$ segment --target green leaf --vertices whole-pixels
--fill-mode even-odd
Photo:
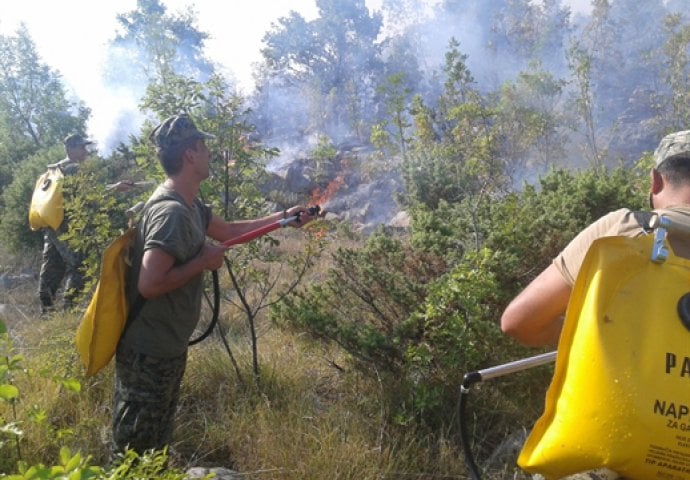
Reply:
[[[0,399],[8,401],[15,399],[19,396],[19,392],[18,388],[12,385],[6,384],[2,384],[0,387]]]
[[[65,470],[66,472],[70,472],[78,468],[81,463],[82,459],[80,454],[78,453],[77,453],[73,456],[66,462],[65,466]],[[69,450],[66,451],[69,452]]]
[[[42,478],[62,478],[64,473],[65,473],[65,470],[63,466],[51,466],[49,476],[45,477],[39,477]]]
[[[56,438],[61,439],[75,435],[74,434],[74,430],[70,428],[61,428],[63,429],[58,429],[56,433]]]
[[[60,382],[66,389],[73,392],[78,393],[81,391],[81,384],[78,380],[73,378],[68,378],[70,379],[61,379]]]
[[[19,364],[24,360],[24,356],[20,354],[14,356],[7,361],[8,367],[13,370],[15,370],[19,368]]]
[[[69,461],[71,457],[71,453],[68,447],[63,446],[60,450],[60,461],[61,465],[66,465]]]

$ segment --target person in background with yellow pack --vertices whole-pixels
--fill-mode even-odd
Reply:
[[[56,295],[61,283],[65,279],[64,294],[64,308],[68,309],[73,306],[75,297],[83,289],[84,281],[80,268],[84,258],[78,253],[72,250],[58,237],[67,230],[68,222],[66,218],[56,231],[51,228],[43,228],[44,242],[41,266],[39,276],[38,294],[41,305],[41,313],[45,314],[53,310]],[[79,134],[71,134],[64,139],[66,158],[55,164],[48,165],[48,168],[58,168],[65,175],[72,175],[76,173],[80,164],[88,157],[89,153],[87,146],[94,143]]]
[[[188,342],[200,317],[203,271],[220,269],[228,247],[208,241],[206,237],[223,242],[288,217],[299,216],[290,226],[299,227],[315,218],[306,207],[298,206],[257,219],[227,222],[212,213],[211,208],[198,199],[200,185],[209,175],[210,150],[204,141],[215,137],[197,129],[190,117],[183,114],[168,118],[155,128],[150,137],[167,178],[154,192],[144,207],[131,251],[131,265],[127,276],[128,304],[133,305],[141,296],[146,300],[123,332],[116,351],[115,391],[113,402],[113,443],[115,455],[129,448],[141,453],[153,449],[160,450],[169,444],[173,428],[173,421],[187,358]]]
[[[595,240],[602,237],[615,236],[635,237],[647,234],[645,227],[650,216],[648,212],[638,212],[623,208],[610,213],[597,220],[577,235],[552,262],[508,305],[501,318],[501,327],[503,332],[515,338],[526,346],[557,346],[563,320],[573,286],[586,253]],[[664,137],[654,153],[654,166],[650,173],[650,206],[654,212],[668,216],[673,222],[690,227],[690,130],[673,133]],[[690,238],[669,233],[669,243],[675,254],[690,259]],[[600,474],[597,478],[617,478],[610,472]]]
[[[59,239],[60,235],[66,232],[68,227],[68,219],[64,218],[61,224],[55,229],[49,227],[43,228],[44,244],[39,280],[38,294],[41,305],[41,313],[45,314],[53,311],[57,292],[63,280],[65,280],[63,309],[68,310],[74,306],[74,301],[85,284],[81,270],[83,255],[70,249],[67,244]],[[80,166],[89,155],[88,146],[94,143],[81,135],[75,133],[66,137],[63,142],[66,154],[66,158],[57,163],[48,165],[48,169],[58,169],[65,176],[76,174]],[[121,192],[126,191],[137,185],[127,180],[110,185],[105,189]]]

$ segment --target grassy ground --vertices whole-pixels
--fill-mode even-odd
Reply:
[[[413,436],[390,432],[384,421],[385,414],[377,406],[378,389],[355,372],[337,369],[334,364],[345,364],[339,353],[315,346],[299,338],[271,329],[261,339],[261,392],[251,381],[241,386],[226,353],[217,339],[210,339],[192,349],[184,382],[173,447],[179,454],[180,466],[224,466],[257,478],[295,479],[316,478],[342,479],[395,478],[465,478],[460,449],[449,443],[431,445]],[[22,459],[31,464],[53,462],[63,444],[92,456],[96,464],[105,464],[108,460],[112,365],[90,379],[83,378],[71,341],[79,318],[73,315],[57,315],[47,320],[32,319],[12,328],[16,350],[23,352],[25,370],[14,374],[14,383],[22,393],[14,411],[6,404],[0,405],[0,418],[19,422],[24,433],[20,447]],[[251,379],[249,348],[234,338],[231,345],[245,379]],[[65,380],[73,377],[81,382],[82,392],[72,392],[65,388]]]
[[[231,352],[239,368],[239,376],[217,334],[190,350],[189,365],[184,379],[173,447],[180,466],[223,466],[245,474],[244,478],[267,479],[468,479],[460,446],[456,440],[421,435],[410,428],[390,426],[382,385],[350,368],[347,356],[336,348],[317,344],[300,335],[284,332],[271,326],[265,319],[258,319],[260,386],[254,381],[247,328],[241,317],[224,316],[223,321]],[[104,465],[108,461],[112,386],[112,364],[94,377],[84,379],[72,340],[80,318],[78,314],[56,314],[47,318],[38,318],[35,279],[2,292],[2,320],[9,326],[14,352],[23,354],[22,369],[13,372],[13,381],[22,394],[15,406],[0,401],[0,423],[16,422],[24,432],[19,445],[0,432],[0,473],[12,473],[17,457],[29,463],[53,464],[62,445],[92,456],[94,464]],[[487,478],[527,478],[514,468],[514,458],[496,467]],[[27,265],[4,263],[5,270],[16,270]],[[81,383],[81,391],[73,391],[72,377]]]

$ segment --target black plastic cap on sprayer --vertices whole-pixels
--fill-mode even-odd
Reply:
[[[312,216],[318,215],[321,211],[321,207],[319,205],[315,205],[311,207],[309,207],[308,212],[309,215]]]

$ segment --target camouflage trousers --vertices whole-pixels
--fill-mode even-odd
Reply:
[[[174,426],[174,417],[179,397],[180,386],[185,369],[187,354],[172,358],[158,358],[136,353],[121,344],[116,352],[116,367],[113,412],[113,453],[123,453],[128,447],[140,454],[151,449],[159,450],[169,444]]]
[[[63,279],[65,279],[64,296],[64,308],[69,309],[73,307],[75,298],[83,288],[84,280],[80,269],[83,259],[79,254],[69,249],[66,244],[58,239],[59,233],[47,228],[44,232],[44,246],[42,254],[42,262],[39,277],[38,293],[41,304],[42,313],[50,310],[54,305],[57,292]]]

